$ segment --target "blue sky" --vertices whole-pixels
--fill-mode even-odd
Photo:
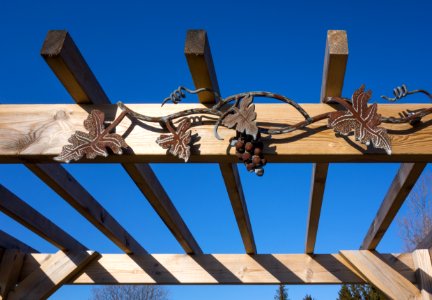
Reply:
[[[0,103],[74,103],[38,53],[48,29],[67,29],[112,101],[158,103],[179,85],[193,87],[183,52],[185,34],[188,29],[207,29],[222,96],[250,90],[266,90],[284,94],[300,102],[319,103],[326,33],[328,29],[347,29],[350,52],[343,93],[347,97],[363,83],[374,92],[374,101],[382,94],[391,94],[392,88],[405,82],[410,89],[423,88],[431,90],[432,51],[430,14],[432,5],[430,1],[314,1],[220,1],[216,2],[192,1],[132,1],[121,3],[117,1],[1,1],[0,6]],[[259,178],[248,173],[239,165],[241,176],[258,251],[262,253],[296,253],[304,251],[306,223],[312,164],[268,164],[264,178]],[[329,171],[316,247],[316,253],[331,253],[339,250],[358,248],[398,168],[399,164],[331,164]],[[152,164],[153,168],[203,250],[208,253],[244,253],[243,246],[217,164]],[[114,165],[76,165],[65,166],[148,251],[158,253],[182,253],[182,249],[121,167]],[[0,165],[0,182],[88,247],[101,252],[122,253],[119,249],[22,165]],[[272,299],[277,286],[169,286],[171,299]],[[1,213],[0,228],[19,238],[42,252],[57,251],[54,247]],[[288,286],[291,299],[301,299],[307,292],[317,299],[335,299],[339,286]],[[384,252],[397,252],[402,250],[397,224],[393,224],[377,249]],[[51,299],[87,299],[91,287],[66,287],[60,289]],[[421,97],[406,100],[425,101]],[[186,101],[198,101],[192,97]]]

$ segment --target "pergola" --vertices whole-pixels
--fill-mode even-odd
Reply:
[[[61,152],[72,132],[84,130],[83,123],[93,110],[102,111],[108,121],[113,121],[125,112],[109,100],[67,31],[49,31],[41,51],[42,56],[77,104],[0,105],[0,163],[22,163],[122,250],[125,254],[109,254],[93,252],[0,184],[0,210],[60,249],[55,253],[39,253],[24,242],[0,230],[0,299],[45,299],[64,284],[282,284],[315,284],[370,283],[393,299],[432,299],[432,267],[431,262],[432,232],[413,252],[399,254],[379,253],[375,250],[427,163],[432,160],[432,128],[428,126],[432,118],[427,114],[421,116],[421,122],[415,126],[406,122],[388,122],[385,127],[391,134],[391,155],[356,142],[353,136],[341,138],[328,129],[326,120],[305,119],[288,105],[276,104],[254,104],[259,124],[281,124],[304,123],[308,130],[293,130],[264,141],[264,154],[270,163],[292,162],[313,162],[313,170],[304,254],[258,254],[237,167],[238,158],[226,142],[214,138],[212,125],[200,120],[192,128],[193,133],[199,135],[199,151],[191,151],[189,162],[218,163],[245,248],[245,254],[208,254],[203,252],[148,163],[183,162],[155,142],[167,128],[163,122],[156,124],[156,130],[148,130],[149,124],[138,124],[132,119],[126,119],[116,127],[116,133],[124,137],[131,151],[123,155],[80,159],[77,163],[120,163],[183,248],[186,254],[152,254],[147,252],[62,165],[54,160]],[[314,254],[315,245],[329,162],[398,162],[402,163],[364,239],[360,250],[344,250],[330,254]],[[206,32],[202,30],[192,30],[187,33],[185,54],[196,89],[206,88],[198,96],[200,104],[136,104],[126,106],[136,112],[154,116],[161,116],[194,109],[207,109],[218,101],[219,89]],[[301,104],[302,108],[312,115],[327,114],[340,110],[340,105],[326,102],[329,97],[340,98],[348,55],[346,31],[329,30],[327,37],[320,104]],[[402,112],[430,109],[432,104],[379,104],[378,111],[381,115],[396,117]],[[220,135],[227,137],[235,135],[235,131],[226,127],[219,128]],[[180,100],[181,90],[171,96],[171,100]],[[404,113],[401,118],[409,118],[411,113]]]

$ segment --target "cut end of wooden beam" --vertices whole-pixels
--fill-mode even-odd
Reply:
[[[187,32],[185,45],[184,52],[185,54],[204,55],[206,46],[208,43],[207,34],[205,30],[188,30]]]
[[[41,53],[42,56],[54,56],[59,55],[61,51],[63,48],[64,43],[66,39],[69,35],[67,31],[65,30],[49,30],[45,39],[40,53]]]
[[[328,30],[327,35],[327,40],[329,52],[331,54],[336,54],[347,55],[349,54],[348,47],[347,33],[343,30]]]

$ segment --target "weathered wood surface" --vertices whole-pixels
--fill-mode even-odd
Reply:
[[[432,127],[423,126],[415,130],[409,125],[384,124],[386,127],[396,131],[391,134],[393,154],[389,155],[377,150],[364,150],[366,146],[357,144],[352,137],[348,138],[336,137],[334,132],[326,127],[328,123],[324,120],[312,125],[309,130],[274,136],[272,140],[266,142],[265,157],[271,162],[390,162],[398,161],[425,162],[432,160]],[[59,105],[3,105],[0,114],[0,163],[35,162],[52,162],[52,158],[60,153],[63,145],[68,144],[67,139],[76,130],[84,130],[83,123],[91,109],[95,108],[105,111],[108,120],[113,119],[114,115],[120,113],[115,105],[97,106],[57,104]],[[91,162],[183,162],[177,158],[170,155],[155,142],[160,133],[160,126],[154,123],[149,125],[157,131],[151,131],[137,125],[132,132],[128,132],[126,141],[135,153],[123,156],[111,155],[107,158],[99,158]],[[220,134],[225,140],[219,141],[213,135],[213,125],[205,125],[192,127],[192,133],[201,136],[199,152],[191,155],[191,162],[237,162],[234,149],[229,149],[229,138],[235,136],[235,131],[225,128],[220,128]],[[255,104],[259,123],[290,124],[303,120],[301,116],[287,105],[279,104]],[[204,107],[200,104],[189,104],[167,105],[161,108],[159,104],[136,104],[129,106],[138,112],[153,116],[159,116],[196,107]],[[378,112],[386,116],[397,116],[399,112],[409,109],[413,110],[432,106],[428,104],[387,104],[379,106]],[[304,108],[312,115],[333,111],[333,108],[325,104],[305,104]],[[130,120],[126,118],[117,128],[117,132],[122,134],[130,128]],[[427,116],[424,121],[431,121],[431,116]]]
[[[80,273],[87,264],[99,257],[98,252],[90,251],[70,252],[66,253],[59,251],[44,261],[42,265],[27,276],[19,284],[9,295],[9,300],[36,299],[46,299],[65,283],[74,278]]]
[[[403,163],[400,167],[376,215],[366,235],[362,244],[361,249],[374,250],[381,240],[406,198],[409,194],[426,165],[425,163]]]
[[[24,243],[16,238],[1,230],[0,231],[0,248],[20,250],[21,252],[28,253],[37,253],[40,252],[36,250],[30,246]]]
[[[320,215],[324,194],[325,186],[329,164],[325,163],[313,164],[312,178],[310,198],[306,234],[306,241],[305,252],[311,254],[314,252],[319,223]]]
[[[392,299],[416,299],[420,296],[420,292],[414,284],[408,280],[393,268],[380,258],[378,254],[367,250],[362,250],[360,251],[340,251],[341,255],[357,270],[367,279],[367,281],[376,287]]]
[[[198,284],[277,284],[281,283],[294,284],[327,284],[354,283],[365,283],[362,276],[338,254],[317,254],[313,256],[305,254],[259,254],[255,255],[239,254],[206,254],[202,255],[168,254],[138,255],[129,256],[122,254],[103,254],[100,259],[89,264],[80,276],[67,283],[72,284]],[[415,275],[413,269],[413,262],[411,254],[382,254],[384,260],[410,282],[415,282]],[[22,276],[26,276],[51,256],[50,254],[28,254],[22,272]]]
[[[420,250],[415,250],[412,254],[414,263],[416,270],[416,277],[418,284],[419,288],[421,291],[421,297],[418,299],[427,300],[432,300],[432,267],[431,258],[428,249],[422,249]]]

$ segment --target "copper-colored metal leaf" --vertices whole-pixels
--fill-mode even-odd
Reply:
[[[92,110],[88,117],[84,122],[84,126],[88,131],[88,133],[80,131],[76,131],[68,140],[70,144],[63,147],[62,151],[57,157],[53,158],[58,161],[69,162],[73,160],[77,161],[85,155],[87,159],[93,159],[97,156],[108,156],[107,148],[109,148],[116,154],[122,154],[122,148],[127,148],[128,146],[124,140],[120,135],[114,133],[110,133],[104,130],[104,113],[97,110]]]
[[[347,110],[330,113],[329,117],[328,126],[338,133],[343,135],[347,135],[354,131],[355,139],[364,144],[368,145],[372,142],[375,148],[380,148],[385,150],[387,154],[391,154],[391,145],[390,138],[385,128],[377,126],[381,123],[379,114],[377,114],[377,104],[375,104],[368,106],[367,103],[371,97],[371,91],[364,91],[364,84],[359,89],[355,91],[352,97],[352,106],[341,102]]]
[[[251,104],[253,100],[252,95],[246,95],[241,101],[239,108],[233,106],[234,113],[228,115],[224,118],[223,123],[226,127],[231,128],[235,128],[237,132],[244,133],[251,135],[256,138],[258,132],[258,128],[255,121],[257,116],[255,109],[255,105]]]
[[[190,121],[186,118],[180,122],[176,130],[172,129],[170,125],[167,124],[171,134],[162,134],[157,138],[156,143],[164,149],[168,149],[171,154],[178,157],[186,162],[190,159],[190,152],[191,132],[189,129],[191,125]]]

